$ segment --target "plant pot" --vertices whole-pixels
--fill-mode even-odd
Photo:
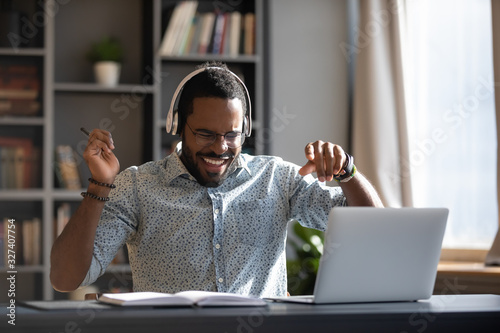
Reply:
[[[100,85],[108,87],[113,87],[117,85],[119,81],[120,74],[121,68],[121,64],[116,62],[110,61],[101,61],[94,64],[94,71],[96,82]]]

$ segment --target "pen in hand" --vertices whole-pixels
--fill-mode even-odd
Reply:
[[[83,126],[82,128],[81,126],[80,131],[88,137],[90,136],[90,134],[88,130],[86,130]]]
[[[86,137],[90,137],[90,133],[86,128],[82,127],[81,126],[80,130]],[[104,150],[102,147],[101,150]],[[113,145],[112,141],[111,144]],[[113,148],[114,150],[114,147]]]

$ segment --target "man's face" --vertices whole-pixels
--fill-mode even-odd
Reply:
[[[195,98],[193,101],[193,113],[188,116],[187,122],[181,134],[182,140],[182,148],[181,159],[188,170],[197,180],[202,185],[210,187],[220,186],[227,177],[229,168],[234,160],[241,153],[241,147],[237,148],[228,148],[224,139],[223,135],[229,132],[242,132],[243,112],[241,100],[236,98],[232,99],[228,99],[209,97]],[[196,142],[196,138],[190,128],[195,132],[205,133],[210,132],[218,134],[214,143],[208,146],[204,147],[200,145]]]

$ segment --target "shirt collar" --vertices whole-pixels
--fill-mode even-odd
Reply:
[[[248,155],[241,153],[240,153],[236,161],[235,161],[237,168],[236,166],[236,170],[240,169],[245,170],[247,171],[249,176],[252,176],[252,173],[248,165],[246,157]],[[241,172],[241,170],[239,174],[238,172],[238,176]]]
[[[196,181],[196,180],[189,172],[183,163],[180,158],[180,154],[182,150],[182,142],[179,142],[176,146],[174,150],[170,155],[165,158],[164,167],[168,170],[167,174],[166,179],[167,184],[174,180],[175,178],[180,177],[187,178],[191,180]],[[243,170],[246,170],[251,177],[252,173],[247,164],[246,158],[240,153],[233,163],[235,164],[234,170],[232,171],[230,177],[233,173],[237,178]]]

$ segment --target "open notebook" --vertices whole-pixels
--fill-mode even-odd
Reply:
[[[215,292],[207,291],[184,291],[173,294],[156,292],[140,292],[118,293],[110,293],[104,294],[98,298],[98,302],[123,306],[197,306],[201,307],[214,306],[265,306],[266,302],[259,298],[230,293]]]
[[[276,301],[285,301],[315,303],[340,303],[363,302],[408,301],[427,299],[432,295],[448,213],[447,208],[382,208],[360,207],[336,207],[330,212],[323,252],[315,284],[314,295],[269,298]]]

